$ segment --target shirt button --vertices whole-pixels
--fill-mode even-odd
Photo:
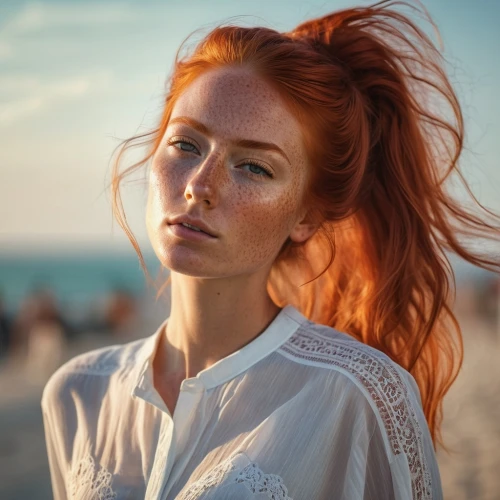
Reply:
[[[196,378],[191,378],[193,379],[187,379],[183,381],[182,385],[182,389],[189,390],[198,390],[202,388],[202,384],[200,380]]]

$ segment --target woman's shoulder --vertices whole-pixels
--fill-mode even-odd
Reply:
[[[440,498],[439,488],[440,484],[432,440],[423,410],[418,386],[413,376],[384,353],[363,343],[351,336],[330,327],[306,321],[280,349],[282,354],[295,362],[317,368],[317,376],[328,382],[341,380],[345,384],[341,387],[358,401],[364,402],[369,415],[374,417],[384,443],[386,451],[395,479],[409,473],[415,498],[431,498],[432,484],[436,484],[436,498]],[[337,399],[332,398],[332,404],[339,404]]]
[[[369,389],[371,385],[386,387],[386,382],[390,381],[395,384],[413,390],[419,390],[411,374],[383,352],[360,341],[352,336],[328,326],[306,320],[280,349],[281,353],[298,363],[313,366],[331,371],[340,372],[350,379],[357,385],[361,384],[364,388]]]
[[[149,338],[146,338],[123,344],[115,344],[91,350],[74,356],[58,368],[51,376],[44,387],[41,403],[43,408],[62,402],[68,397],[74,397],[75,393],[90,389],[99,390],[99,385],[108,386],[110,377],[120,372],[124,372],[129,376],[134,376],[131,367],[136,367],[141,350]]]
[[[345,382],[345,391],[350,391],[351,395],[368,402],[380,426],[384,429],[388,446],[395,455],[400,451],[404,440],[411,434],[416,440],[422,433],[422,426],[426,426],[421,404],[419,389],[412,375],[383,352],[365,344],[347,334],[327,326],[307,321],[297,331],[280,349],[280,353],[297,363],[318,368],[317,376],[329,379],[341,377]]]

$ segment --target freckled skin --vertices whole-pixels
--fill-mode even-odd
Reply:
[[[171,271],[171,309],[166,328],[153,362],[155,387],[172,413],[175,407],[182,380],[191,377],[244,346],[262,332],[279,310],[269,297],[266,286],[270,269],[281,247],[288,237],[297,242],[306,241],[316,229],[302,219],[306,215],[301,203],[309,166],[300,127],[275,90],[248,69],[227,67],[212,70],[200,76],[184,91],[175,104],[169,124],[152,162],[146,223],[151,243],[161,263]],[[219,237],[208,240],[193,242],[175,236],[168,227],[167,220],[186,213],[204,221]],[[237,147],[234,141],[239,139],[272,143],[283,150],[288,160],[275,152]],[[186,117],[201,123],[212,132],[208,135],[185,123],[172,123],[178,117]],[[262,167],[272,171],[272,179],[264,174]],[[262,164],[256,167],[248,165],[250,161]]]
[[[295,241],[303,241],[311,235],[312,229],[301,222],[305,214],[301,202],[304,190],[308,166],[300,125],[276,91],[248,68],[215,68],[200,76],[188,87],[175,104],[170,120],[182,116],[194,119],[208,127],[214,135],[208,136],[185,124],[169,125],[152,163],[147,216],[147,228],[154,250],[164,266],[177,273],[204,278],[219,278],[258,273],[267,274],[282,245],[289,236]],[[218,238],[201,242],[191,242],[177,238],[169,232],[165,219],[188,212],[201,219],[219,234]],[[247,139],[274,143],[284,151],[290,162],[277,153],[237,147],[230,142],[235,139]],[[274,177],[249,173],[248,160],[255,160],[272,169]],[[177,146],[166,142],[173,138],[192,141],[197,149],[184,151]]]

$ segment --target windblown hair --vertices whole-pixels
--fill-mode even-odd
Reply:
[[[277,305],[293,304],[310,319],[348,333],[383,352],[413,375],[420,389],[424,410],[434,442],[439,442],[443,397],[458,374],[462,361],[462,334],[451,308],[455,284],[447,254],[453,253],[478,266],[498,271],[499,263],[467,247],[472,237],[491,239],[500,234],[497,216],[482,206],[471,193],[457,166],[464,139],[463,120],[458,100],[445,74],[443,57],[430,38],[405,12],[427,14],[408,3],[385,0],[370,6],[343,10],[303,23],[290,32],[281,33],[264,27],[219,26],[210,32],[188,56],[177,55],[158,129],[123,142],[112,171],[113,212],[138,253],[142,268],[148,273],[138,244],[127,224],[119,191],[121,179],[135,168],[145,165],[156,152],[178,96],[201,74],[213,68],[231,65],[247,66],[276,89],[303,126],[303,136],[311,167],[305,199],[311,219],[320,225],[319,231],[303,245],[285,241],[269,276],[268,291]],[[119,166],[123,152],[136,145],[149,147],[144,159],[120,173]],[[463,182],[473,203],[467,209],[450,195],[449,182],[456,177]]]

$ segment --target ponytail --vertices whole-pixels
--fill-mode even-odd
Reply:
[[[308,44],[339,68],[346,88],[344,105],[351,111],[345,114],[343,123],[359,127],[345,131],[345,156],[338,162],[338,151],[331,151],[337,158],[326,163],[312,183],[313,197],[321,207],[344,206],[329,213],[319,234],[308,243],[309,262],[318,262],[324,254],[325,238],[330,241],[335,257],[313,283],[295,290],[293,300],[310,318],[349,333],[364,342],[384,352],[413,375],[419,385],[425,414],[434,440],[439,441],[439,426],[442,419],[442,399],[457,375],[462,362],[462,342],[460,328],[451,308],[453,274],[446,252],[453,252],[475,265],[498,270],[499,264],[486,256],[477,255],[464,247],[463,239],[498,237],[498,219],[474,200],[481,215],[466,211],[447,191],[446,179],[454,172],[463,180],[457,164],[464,140],[463,119],[458,101],[443,69],[442,57],[429,38],[406,16],[388,8],[393,3],[384,1],[370,7],[340,11],[302,24],[289,34],[293,39]],[[275,267],[273,275],[276,285],[271,287],[276,298],[287,296],[292,288],[290,255]],[[348,172],[348,179],[335,188],[339,172]],[[331,140],[336,141],[337,128],[330,128]]]
[[[164,133],[177,98],[192,81],[210,68],[228,65],[247,65],[276,88],[303,125],[304,141],[312,168],[304,201],[311,217],[321,228],[304,245],[286,241],[271,271],[267,288],[277,305],[293,304],[312,320],[348,333],[387,354],[414,376],[421,394],[424,411],[433,439],[438,442],[443,397],[458,374],[462,361],[462,343],[460,329],[451,307],[454,283],[448,256],[449,251],[478,266],[498,271],[500,264],[465,247],[470,238],[492,239],[500,234],[498,217],[480,205],[469,190],[475,209],[466,209],[449,195],[448,183],[457,176],[468,189],[457,165],[464,141],[463,121],[458,100],[444,72],[442,56],[429,37],[407,16],[392,7],[399,6],[420,12],[408,3],[385,0],[368,7],[342,10],[302,24],[287,34],[265,28],[219,27],[210,32],[189,57],[177,58],[160,124],[150,138],[151,149],[143,164],[154,154]],[[121,177],[115,170],[113,188],[115,199]],[[122,208],[114,205],[116,215]]]

